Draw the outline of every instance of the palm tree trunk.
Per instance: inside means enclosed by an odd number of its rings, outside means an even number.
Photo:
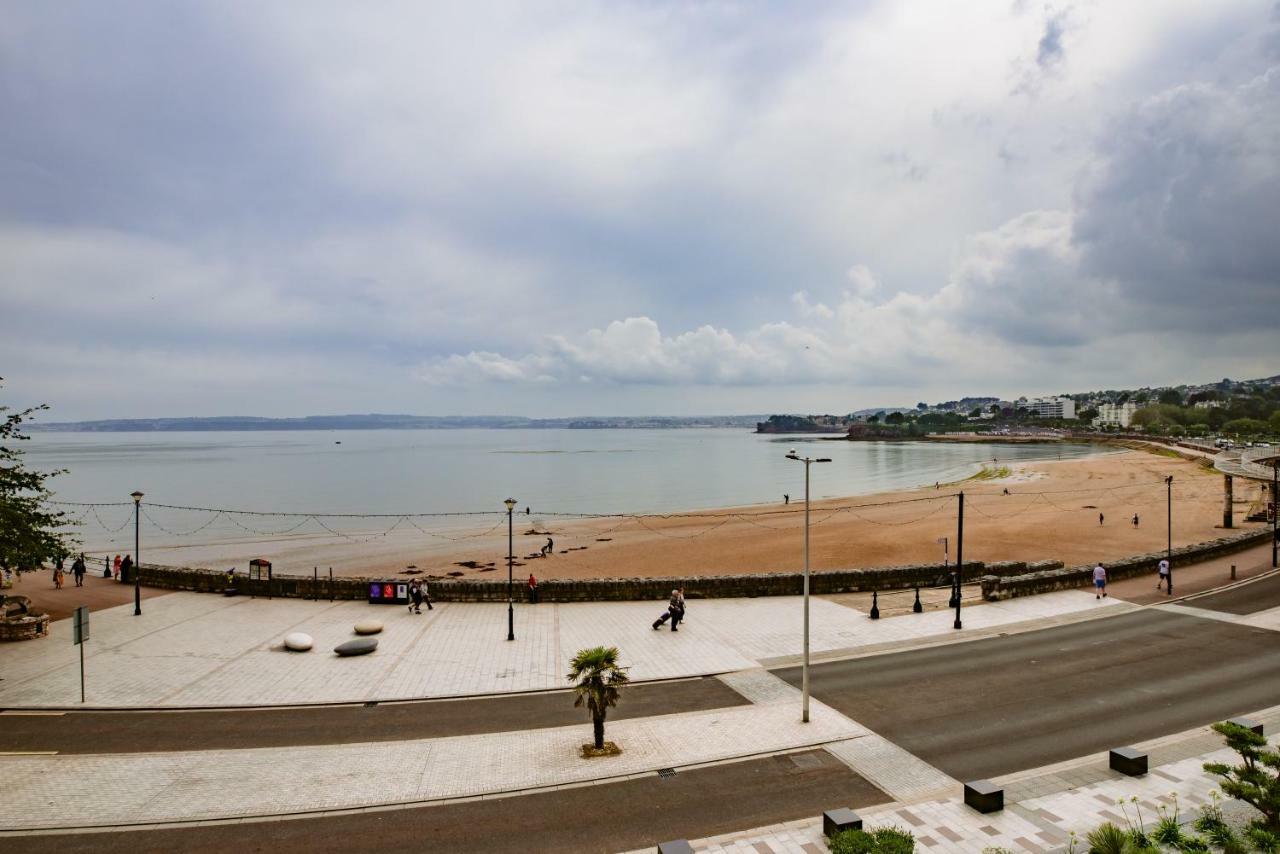
[[[604,716],[593,717],[594,742],[596,750],[602,750],[604,747]]]

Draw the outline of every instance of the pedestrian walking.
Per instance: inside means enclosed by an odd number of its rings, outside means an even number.
[[[124,583],[129,583],[132,579],[132,574],[134,570],[134,564],[131,555],[126,554],[119,568],[118,580]]]
[[[1093,571],[1093,581],[1096,593],[1096,599],[1106,598],[1107,594],[1106,591],[1107,573],[1100,561],[1095,567]]]
[[[678,624],[683,617],[684,611],[683,596],[680,588],[672,589],[667,610],[652,625],[653,630],[657,630],[670,619],[673,631],[678,631]]]
[[[72,567],[72,571],[76,587],[82,587],[84,578],[87,571],[84,554],[82,552],[73,563]]]
[[[531,573],[527,581],[528,601],[531,604],[538,604],[538,588],[537,581],[534,575]]]
[[[552,538],[548,537],[546,544],[542,548],[542,554],[545,556],[552,554],[554,549],[554,543]]]
[[[1139,516],[1136,512],[1132,518],[1132,524],[1135,529],[1139,527]]]
[[[121,555],[116,554],[113,563],[113,574],[107,577],[119,578],[122,564]]]
[[[55,589],[60,590],[63,588],[65,575],[64,570],[61,565],[62,561],[60,559],[53,572],[53,577]]]
[[[424,578],[420,582],[420,588],[423,600],[429,610],[433,610],[432,602],[429,593],[429,587],[428,583]]]
[[[1158,573],[1157,590],[1159,590],[1162,583],[1165,585],[1167,595],[1171,593],[1169,582],[1170,574],[1170,562],[1166,559],[1161,559],[1158,564]]]
[[[408,606],[409,612],[420,614],[423,597],[421,582],[417,579],[412,579],[409,585],[409,591],[411,602]]]
[[[1098,520],[1099,526],[1103,526],[1104,522],[1104,514],[1100,512],[1098,515]]]
[[[784,494],[784,505],[789,505],[789,494]]]

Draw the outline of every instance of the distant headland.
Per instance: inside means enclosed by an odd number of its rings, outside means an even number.
[[[616,416],[537,419],[517,416],[423,416],[399,414],[352,414],[348,415],[318,415],[288,418],[237,416],[119,419],[46,423],[30,423],[23,426],[33,432],[150,432],[362,430],[499,429],[677,429],[700,428],[754,428],[762,415],[720,416]]]

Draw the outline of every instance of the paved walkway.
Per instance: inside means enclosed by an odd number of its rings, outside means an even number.
[[[1002,847],[1017,852],[1065,851],[1073,833],[1080,838],[1107,820],[1123,827],[1140,819],[1152,829],[1161,809],[1172,812],[1176,806],[1183,822],[1192,820],[1217,788],[1217,779],[1202,770],[1203,762],[1232,762],[1236,755],[1222,745],[1222,738],[1204,727],[1135,745],[1149,753],[1150,772],[1142,778],[1127,778],[1109,769],[1105,753],[994,780],[1005,787],[1005,810],[984,815],[965,806],[959,784],[948,797],[905,801],[859,811],[866,828],[896,825],[913,833],[919,852],[976,852],[988,847]],[[730,854],[827,854],[819,817],[692,841],[694,851]],[[1280,725],[1280,706],[1251,714],[1271,731]]]
[[[621,602],[517,606],[515,642],[506,642],[506,607],[497,603],[443,603],[419,616],[400,608],[347,601],[338,603],[234,598],[175,592],[145,602],[142,616],[134,617],[131,604],[94,612],[85,656],[88,707],[189,707],[344,702],[470,695],[564,688],[569,657],[581,648],[603,644],[618,646],[634,680],[650,680],[739,671],[800,653],[803,609],[799,598],[693,600],[679,633],[649,628],[662,609],[661,603]],[[1134,606],[1073,591],[965,608],[963,631],[953,630],[951,613],[939,611],[873,620],[859,611],[817,598],[812,599],[812,648],[817,655],[846,654],[919,643],[942,642],[1053,623],[1065,618],[1101,616]],[[79,663],[68,620],[54,622],[47,639],[0,646],[0,707],[79,706]],[[386,623],[375,654],[353,658],[334,657],[330,649],[351,637],[354,623],[372,616]],[[316,649],[303,655],[283,651],[282,637],[295,630],[313,635]]]

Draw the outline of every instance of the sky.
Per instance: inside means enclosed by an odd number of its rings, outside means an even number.
[[[0,404],[51,403],[44,420],[211,415],[288,415],[376,412],[532,416],[832,412],[990,394],[1003,398],[1280,374],[1280,4],[1273,0],[1077,2],[577,2],[45,2],[15,0],[0,18]]]

